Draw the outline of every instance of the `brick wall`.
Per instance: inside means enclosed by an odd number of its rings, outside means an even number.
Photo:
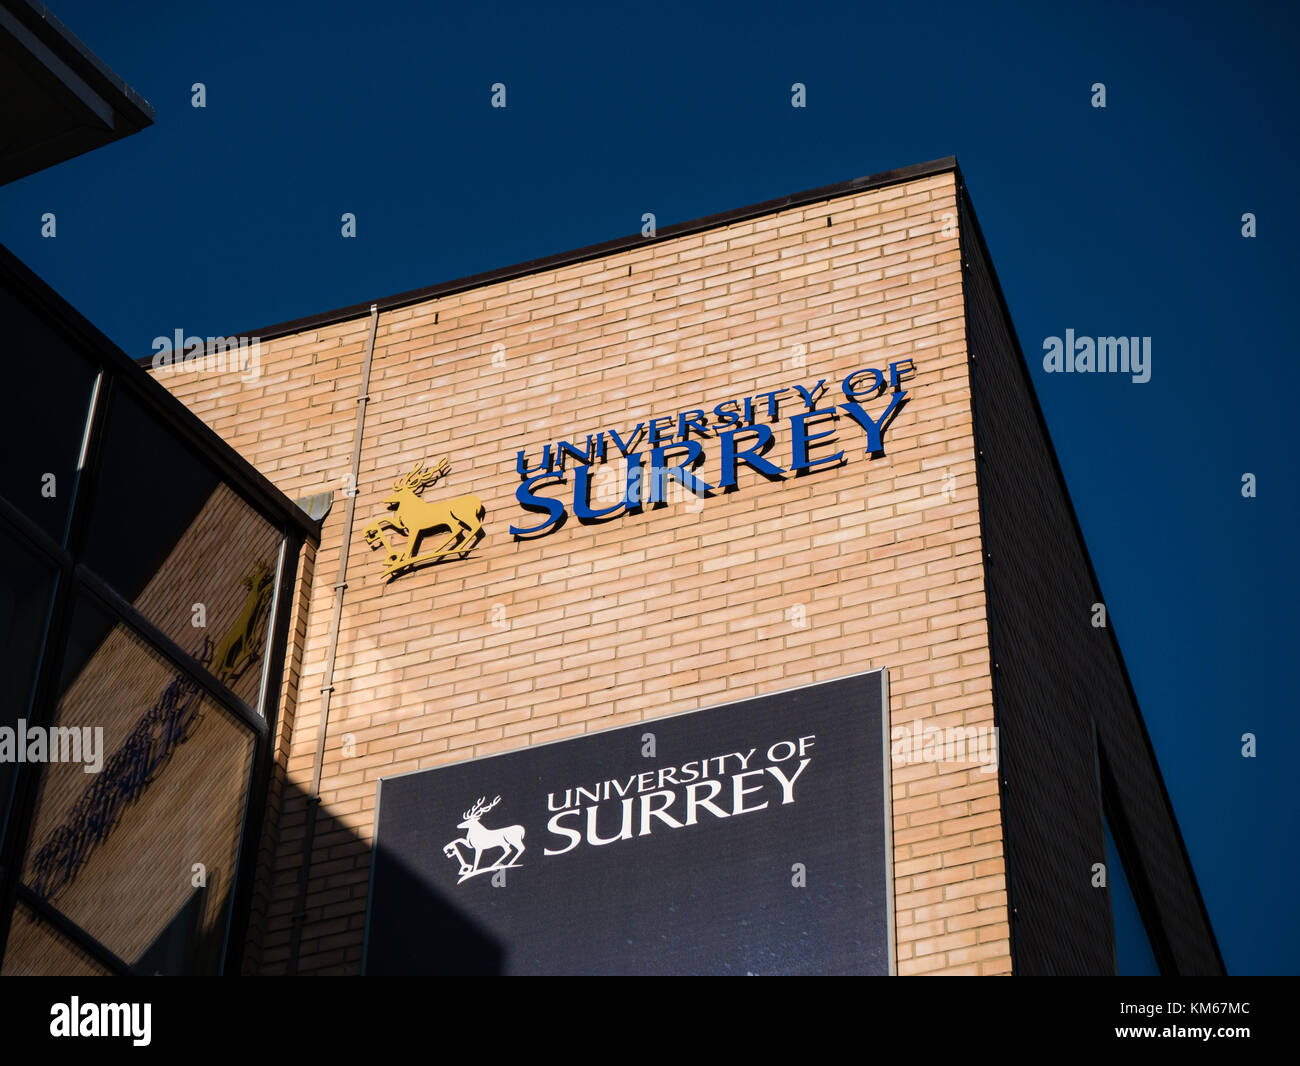
[[[380,314],[352,531],[337,503],[325,522],[299,648],[302,666],[279,786],[273,860],[258,952],[264,973],[285,970],[340,550],[350,554],[322,783],[322,825],[316,837],[299,964],[302,973],[359,972],[376,782],[389,775],[887,666],[894,724],[992,727],[993,712],[958,234],[955,174],[943,173],[646,244]],[[886,433],[884,456],[867,459],[861,429],[844,417],[834,427],[847,461],[774,484],[742,467],[738,490],[695,504],[689,498],[589,526],[573,520],[538,540],[513,540],[506,528],[526,517],[516,502],[515,452],[610,429],[824,378],[832,391],[849,371],[911,357],[917,366],[906,403]],[[968,764],[894,765],[895,891],[899,973],[1007,973],[1012,969],[997,778]],[[364,317],[263,343],[260,380],[246,384],[235,376],[165,375],[159,379],[291,498],[346,487],[369,319]],[[427,493],[431,500],[472,492],[484,501],[486,536],[471,554],[383,583],[380,557],[360,536],[403,471],[446,455],[451,474]],[[710,441],[697,476],[716,485],[718,441]],[[772,458],[789,467],[789,438],[780,434]],[[803,406],[789,393],[781,420]]]

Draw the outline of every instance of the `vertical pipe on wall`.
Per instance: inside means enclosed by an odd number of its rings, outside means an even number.
[[[369,333],[363,366],[351,464],[338,573],[334,588],[333,610],[321,694],[321,708],[311,786],[307,800],[307,818],[300,861],[297,894],[293,910],[289,957],[286,966],[288,975],[296,974],[297,970],[310,876],[311,857],[318,814],[333,678],[353,526],[369,385],[379,315],[377,304],[371,304]]]

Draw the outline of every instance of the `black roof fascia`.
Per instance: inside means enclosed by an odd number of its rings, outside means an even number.
[[[0,283],[12,288],[21,298],[68,335],[77,347],[92,354],[106,370],[117,375],[143,404],[168,427],[197,448],[215,466],[219,473],[267,515],[279,523],[287,523],[314,542],[319,542],[321,526],[163,386],[20,261],[7,247],[0,243]]]
[[[111,70],[43,5],[27,0],[0,0],[0,55],[4,62],[5,110],[5,146],[0,156],[0,184],[11,182],[136,133],[154,122],[154,109]]]
[[[265,340],[291,335],[369,315],[371,306],[376,304],[380,313],[397,309],[437,297],[445,296],[555,268],[562,267],[760,217],[789,209],[957,170],[956,157],[949,156],[932,161],[803,191],[778,198],[661,228],[651,238],[634,234],[393,295],[232,335]],[[152,355],[138,358],[138,364],[149,367],[154,359]]]

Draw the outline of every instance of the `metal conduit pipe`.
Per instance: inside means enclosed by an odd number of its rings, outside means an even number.
[[[333,610],[321,694],[322,700],[311,786],[307,801],[307,819],[300,862],[297,892],[292,917],[290,949],[286,973],[294,976],[297,972],[310,876],[311,858],[320,802],[320,793],[335,664],[354,518],[370,378],[378,321],[378,304],[371,304],[369,334],[365,354],[357,412],[350,480],[348,487],[338,573],[334,588]]]

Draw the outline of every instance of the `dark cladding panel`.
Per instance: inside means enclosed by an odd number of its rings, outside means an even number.
[[[98,373],[98,367],[10,287],[0,285],[0,328],[4,331],[6,356],[23,369],[10,375],[0,396],[0,495],[34,522],[56,542],[62,544],[81,471],[81,453]]]
[[[367,974],[887,974],[893,969],[884,671],[879,671],[514,752],[387,779],[381,783],[367,935]],[[472,808],[481,797],[489,808],[476,817]]]
[[[1106,893],[1094,889],[1089,871],[1106,858],[1101,782],[1114,775],[1117,834],[1128,831],[1134,842],[1130,880],[1152,926],[1146,933],[1166,948],[1166,968],[1181,975],[1222,973],[1222,964],[1111,629],[1094,628],[1091,605],[1102,601],[1028,373],[971,206],[964,192],[961,199],[963,259],[977,440],[981,458],[979,485],[993,647],[997,658],[996,693],[1004,781],[1004,814],[1011,873],[1016,972],[1024,976],[1114,973],[1112,918]]]

